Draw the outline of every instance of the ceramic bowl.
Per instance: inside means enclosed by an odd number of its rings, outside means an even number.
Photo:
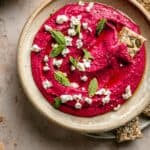
[[[109,5],[118,9],[125,13],[136,22],[140,25],[142,33],[148,40],[146,44],[147,54],[146,53],[147,58],[145,74],[144,73],[143,79],[138,89],[131,99],[122,106],[121,109],[116,112],[112,112],[90,118],[78,117],[63,113],[53,108],[42,95],[35,84],[32,75],[31,71],[30,52],[30,48],[32,44],[33,39],[36,33],[40,27],[49,16],[52,12],[53,13],[64,5],[71,2],[69,0],[62,0],[64,1],[56,0],[54,1],[50,0],[46,0],[41,4],[39,8],[36,9],[32,15],[27,21],[25,25],[21,34],[18,46],[18,69],[19,75],[23,88],[29,99],[38,110],[45,116],[50,120],[62,126],[79,132],[88,133],[102,132],[111,130],[125,124],[125,123],[129,121],[139,114],[149,104],[150,96],[150,89],[148,85],[150,75],[150,65],[149,61],[150,57],[150,36],[149,32],[150,26],[149,22],[150,18],[149,16],[135,1],[131,0],[131,2],[126,1],[122,0],[96,0],[96,2],[100,2]],[[77,0],[70,0],[73,2],[77,2]]]

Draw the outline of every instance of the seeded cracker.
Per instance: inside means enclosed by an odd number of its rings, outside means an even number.
[[[142,46],[143,44],[146,40],[144,37],[138,34],[126,27],[123,27],[119,34],[119,38],[120,42],[126,44],[127,46],[129,55],[133,58],[138,52]]]
[[[150,105],[147,106],[149,107],[146,107],[144,111],[143,112],[143,113],[145,116],[150,117]]]
[[[121,127],[116,130],[116,134],[117,140],[119,143],[122,142],[133,140],[138,139],[136,138],[141,138],[142,136],[141,129],[140,131],[139,124],[139,119],[137,116],[136,118],[132,120],[132,121],[128,123],[124,126]]]

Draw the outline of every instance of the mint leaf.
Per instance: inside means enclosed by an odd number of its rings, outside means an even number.
[[[56,80],[61,84],[65,86],[69,86],[70,84],[70,83],[69,79],[65,76],[63,72],[59,71],[56,71],[54,75]]]
[[[65,45],[58,45],[57,47],[53,48],[50,54],[50,57],[55,57],[61,54],[65,47]]]
[[[79,35],[81,31],[81,24],[78,24],[76,27],[76,33]]]
[[[97,25],[96,30],[96,34],[98,37],[103,30],[107,21],[107,20],[103,18],[103,19],[100,20]]]
[[[90,82],[89,84],[88,91],[90,97],[93,97],[98,89],[98,82],[96,78],[93,78]]]
[[[66,42],[65,37],[62,32],[54,30],[52,30],[51,33],[52,36],[58,44],[62,45],[66,45]]]
[[[88,60],[89,59],[93,59],[92,55],[91,54],[88,50],[84,49],[83,50],[84,54],[84,58]]]
[[[71,56],[70,55],[70,60],[71,64],[75,67],[77,67],[78,61],[76,59]]]
[[[57,109],[60,107],[62,103],[60,98],[58,97],[57,96],[54,100],[54,102],[53,106]]]

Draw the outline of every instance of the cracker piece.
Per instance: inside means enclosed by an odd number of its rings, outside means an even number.
[[[123,27],[119,34],[119,40],[120,42],[125,44],[126,45],[127,45],[129,55],[133,58],[139,51],[146,40],[144,37],[136,33],[130,29],[126,27]]]
[[[116,134],[117,140],[119,143],[122,142],[134,140],[138,138],[141,138],[142,137],[142,133],[139,127],[139,118],[137,117],[131,121],[124,126],[121,127],[116,130]]]

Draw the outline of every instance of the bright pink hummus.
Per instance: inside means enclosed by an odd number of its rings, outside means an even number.
[[[111,91],[110,99],[109,103],[103,104],[102,101],[102,96],[96,95],[92,97],[92,102],[93,103],[89,104],[82,100],[77,101],[83,106],[79,109],[74,108],[76,101],[74,100],[63,103],[61,105],[58,109],[63,112],[78,116],[86,117],[90,117],[106,113],[111,111],[119,105],[119,106],[126,102],[122,96],[125,91],[126,87],[130,85],[132,93],[133,94],[137,88],[142,78],[144,72],[145,64],[145,49],[144,44],[134,58],[130,58],[125,51],[127,46],[118,44],[118,33],[123,27],[127,27],[133,31],[140,34],[139,27],[130,19],[126,16],[120,12],[110,7],[103,5],[99,3],[94,3],[94,5],[89,12],[85,11],[89,4],[85,3],[84,5],[75,4],[71,4],[67,5],[60,9],[55,13],[51,15],[48,19],[42,26],[36,35],[34,39],[33,44],[38,45],[41,49],[40,53],[31,52],[31,58],[32,72],[34,80],[37,86],[47,101],[53,105],[55,98],[65,94],[71,95],[76,94],[82,94],[83,97],[88,97],[88,90],[89,82],[95,77],[98,81],[98,89],[105,88]],[[70,19],[62,24],[56,23],[56,20],[59,15],[64,15],[69,18],[80,15],[82,16],[81,20],[81,24],[85,22],[88,23],[88,29],[86,30],[81,27],[81,31],[83,36],[83,45],[81,49],[77,49],[76,45],[76,41],[78,38],[78,36],[72,36],[73,40],[72,45],[67,47],[70,51],[65,58],[61,55],[54,58],[56,59],[63,59],[62,65],[57,69],[53,64],[54,59],[50,57],[47,63],[50,69],[49,71],[43,71],[44,62],[43,61],[45,55],[49,55],[52,50],[52,43],[56,43],[55,42],[50,33],[46,31],[44,25],[50,26],[54,29],[62,32],[66,36],[68,36],[68,30],[70,27]],[[85,48],[90,52],[93,57],[93,59],[91,63],[91,67],[82,72],[77,69],[73,71],[69,68],[71,67],[69,59],[70,56],[75,57],[73,58],[83,57],[83,48]],[[61,71],[67,74],[67,78],[72,82],[78,83],[79,87],[75,88],[63,85],[58,82],[54,77],[54,72],[57,70]],[[104,29],[99,36],[95,36],[96,31],[96,27],[98,22],[102,18],[107,19],[107,23]],[[45,79],[51,82],[53,86],[49,88],[45,89],[42,84]],[[85,82],[81,81],[81,76],[87,76],[87,81]]]

